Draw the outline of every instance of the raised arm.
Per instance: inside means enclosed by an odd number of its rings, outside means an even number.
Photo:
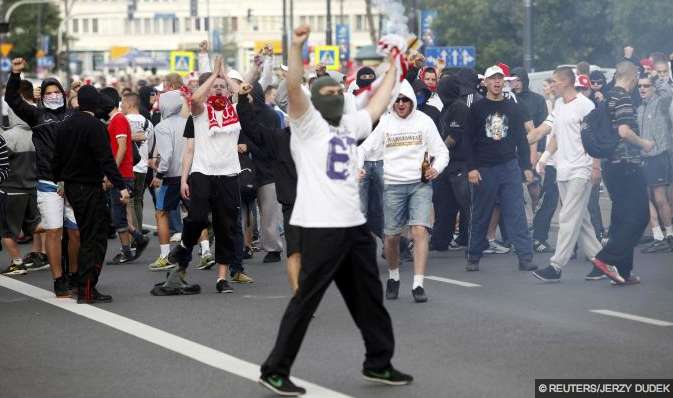
[[[394,87],[397,74],[396,67],[393,56],[389,56],[389,67],[385,74],[382,82],[369,102],[366,109],[370,115],[372,122],[376,122],[381,116],[389,105],[391,98],[391,94]]]
[[[26,122],[31,128],[38,124],[39,116],[39,111],[37,107],[31,105],[24,101],[19,92],[21,77],[21,73],[27,64],[23,58],[16,58],[12,60],[12,71],[6,84],[5,100],[19,118]]]
[[[296,119],[304,115],[309,108],[309,100],[302,90],[301,86],[304,70],[302,56],[302,47],[308,38],[310,33],[310,27],[307,25],[302,25],[294,30],[288,58],[287,89],[288,93],[288,113],[291,119]]]
[[[201,114],[205,109],[203,105],[206,100],[215,81],[218,77],[218,73],[220,73],[222,66],[222,59],[219,55],[215,57],[214,65],[213,69],[214,71],[210,77],[196,90],[192,96],[191,105],[191,110],[192,114],[196,116]]]

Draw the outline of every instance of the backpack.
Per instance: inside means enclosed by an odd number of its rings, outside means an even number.
[[[612,157],[620,141],[619,137],[612,124],[607,107],[607,101],[602,101],[583,119],[581,126],[581,138],[584,149],[591,157],[599,159],[607,159]]]
[[[239,154],[239,158],[241,169],[238,177],[239,183],[239,188],[242,202],[248,203],[252,201],[256,198],[257,184],[255,174],[254,164],[249,154]]]

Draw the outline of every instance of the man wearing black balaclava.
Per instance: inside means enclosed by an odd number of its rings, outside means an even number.
[[[356,142],[371,133],[372,124],[386,110],[397,73],[393,58],[389,62],[389,70],[365,109],[349,114],[343,114],[344,100],[342,88],[333,78],[319,77],[312,85],[310,102],[301,87],[303,71],[302,48],[310,33],[310,28],[305,25],[294,30],[289,56],[288,87],[288,111],[292,132],[290,145],[298,176],[297,195],[290,223],[302,229],[301,255],[302,259],[298,290],[289,303],[281,322],[275,346],[261,368],[260,384],[279,395],[294,396],[305,394],[306,390],[290,381],[290,369],[296,357],[312,316],[329,285],[335,281],[364,339],[367,352],[362,373],[365,379],[390,385],[409,384],[413,378],[394,369],[390,363],[394,349],[394,339],[391,320],[383,304],[383,292],[376,261],[376,244],[366,225],[366,221],[359,208],[358,188],[356,176],[357,160],[354,155]]]
[[[374,82],[376,78],[375,72],[371,67],[364,66],[357,71],[356,76],[356,83],[359,89],[362,89],[369,86]]]
[[[120,200],[124,203],[128,202],[129,194],[115,162],[108,139],[106,126],[94,116],[97,109],[100,105],[100,95],[93,86],[85,85],[78,92],[79,110],[60,125],[55,137],[54,154],[52,162],[53,173],[57,180],[64,182],[65,194],[72,206],[80,228],[81,242],[79,253],[79,266],[77,275],[78,289],[77,303],[93,304],[112,301],[112,297],[99,293],[96,287],[103,264],[107,247],[107,236],[110,213],[106,205],[106,199],[102,184],[104,175],[120,192]]]
[[[12,59],[12,71],[7,82],[5,100],[19,118],[26,122],[33,131],[32,139],[35,147],[36,154],[38,183],[37,188],[37,202],[41,217],[41,227],[46,233],[46,250],[54,281],[54,292],[57,297],[70,297],[70,288],[67,276],[62,273],[62,234],[64,225],[68,232],[68,251],[76,252],[79,245],[79,238],[76,221],[69,203],[62,196],[62,192],[51,169],[51,165],[54,149],[54,141],[59,123],[68,118],[72,114],[65,104],[65,92],[59,81],[53,78],[47,78],[41,83],[40,92],[42,106],[33,106],[24,101],[19,92],[21,73],[27,64],[23,58]]]

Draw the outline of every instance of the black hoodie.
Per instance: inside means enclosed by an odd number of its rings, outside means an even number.
[[[140,103],[139,110],[142,115],[154,125],[158,124],[161,120],[161,116],[160,112],[152,112],[152,106],[150,103],[150,98],[153,93],[157,94],[156,89],[148,86],[140,87],[138,95]]]
[[[528,116],[528,119],[533,121],[534,127],[538,126],[544,122],[548,116],[548,112],[545,99],[542,95],[530,91],[529,86],[529,78],[525,69],[521,67],[512,68],[511,75],[514,77],[518,77],[522,83],[522,93],[516,93],[517,102],[523,105]]]
[[[58,80],[51,78],[45,79],[42,83],[40,89],[41,96],[43,96],[47,86],[52,85],[56,85],[64,97],[64,106],[54,110],[42,107],[36,107],[25,102],[19,92],[20,84],[21,80],[20,73],[10,73],[6,88],[5,100],[19,118],[26,122],[33,132],[32,138],[36,153],[37,163],[37,179],[56,182],[51,169],[58,124],[71,115],[71,111],[66,108],[67,99],[63,88]]]
[[[430,90],[425,84],[422,80],[418,79],[412,85],[417,101],[417,109],[425,114],[430,117],[439,129],[439,122],[440,112],[437,108],[433,106],[428,104],[428,101],[433,94]]]
[[[465,102],[461,99],[461,83],[458,77],[454,75],[442,77],[439,82],[437,92],[444,106],[439,119],[439,131],[442,138],[446,141],[446,138],[450,136],[455,143],[453,146],[449,147],[450,161],[447,169],[449,173],[454,173],[465,168],[467,159],[464,146],[467,142],[464,137],[467,118],[469,114],[469,109]]]
[[[249,103],[248,98],[241,96],[237,105],[237,111],[242,128],[242,133],[249,141],[258,146],[265,148],[269,156],[272,175],[276,185],[276,193],[278,202],[284,205],[294,206],[296,195],[297,176],[295,165],[291,155],[290,146],[290,128],[283,129],[268,127],[262,124],[259,120],[253,106]]]

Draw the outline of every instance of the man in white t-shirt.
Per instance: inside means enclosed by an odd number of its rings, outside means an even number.
[[[143,197],[145,190],[145,181],[148,168],[149,148],[148,144],[153,138],[153,124],[141,114],[139,109],[140,99],[137,93],[128,93],[122,98],[121,109],[131,126],[132,138],[134,145],[138,145],[138,150],[142,160],[133,167],[134,177],[133,192],[131,200],[129,202],[130,211],[129,215],[136,230],[141,231],[143,220]]]
[[[596,236],[587,207],[593,186],[599,184],[601,176],[600,161],[592,158],[586,153],[581,140],[581,122],[595,107],[592,101],[575,90],[575,74],[570,67],[559,67],[552,75],[552,88],[558,96],[552,113],[543,124],[531,132],[531,136],[542,136],[551,132],[549,143],[538,164],[538,170],[543,171],[548,158],[553,154],[556,171],[556,176],[562,207],[559,216],[559,229],[555,253],[551,258],[549,267],[532,272],[535,277],[545,282],[559,282],[561,277],[561,270],[570,259],[577,243],[581,247],[588,258],[594,258],[602,247]],[[604,273],[595,267],[585,279],[592,280],[600,280]]]
[[[191,98],[191,112],[194,126],[193,137],[188,137],[182,158],[181,196],[190,200],[188,214],[184,221],[181,243],[171,250],[168,257],[169,263],[178,263],[178,268],[170,271],[167,282],[152,289],[152,294],[161,296],[200,293],[200,286],[186,283],[185,273],[191,259],[191,251],[209,222],[209,213],[212,213],[212,222],[215,238],[215,261],[218,265],[216,291],[228,293],[233,292],[226,279],[229,266],[236,261],[237,225],[240,221],[240,198],[238,178],[240,167],[238,152],[238,141],[241,128],[235,108],[228,98],[227,87],[233,86],[223,65],[222,57],[215,57],[212,74],[202,74],[200,80],[206,78]]]
[[[366,379],[392,385],[408,384],[413,378],[394,369],[390,362],[394,349],[394,339],[390,317],[383,305],[383,292],[376,261],[376,244],[366,225],[366,221],[360,209],[357,176],[357,151],[356,142],[370,134],[373,122],[379,118],[389,101],[396,75],[393,64],[366,109],[350,114],[344,114],[343,89],[335,80],[327,76],[316,79],[311,88],[311,101],[300,88],[303,66],[301,54],[303,45],[309,37],[310,28],[304,25],[294,31],[289,57],[289,70],[287,80],[289,104],[288,108],[291,130],[291,150],[298,174],[297,195],[290,224],[302,227],[302,264],[299,280],[299,288],[286,309],[273,350],[261,368],[261,384],[278,395],[295,396],[305,394],[305,389],[297,386],[289,379],[290,369],[298,352],[312,316],[329,285],[335,281],[364,339],[367,352],[363,372]]]

